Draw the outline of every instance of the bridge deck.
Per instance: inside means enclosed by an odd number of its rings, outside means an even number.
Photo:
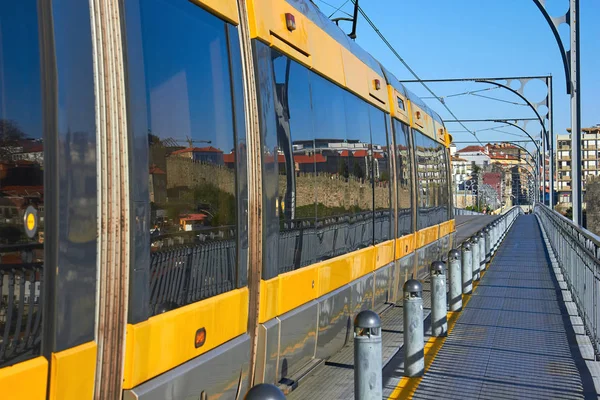
[[[454,247],[458,249],[458,245],[462,243],[466,239],[467,239],[480,230],[488,224],[495,220],[499,216],[493,215],[459,215],[455,217],[456,225],[456,233],[454,241],[455,245]]]
[[[382,314],[384,367],[383,380],[385,398],[448,399],[456,398],[503,399],[530,398],[559,398],[564,399],[597,398],[594,382],[600,374],[589,345],[581,345],[589,342],[576,311],[562,282],[556,280],[535,215],[524,215],[516,221],[473,294],[465,297],[466,306],[452,325],[452,330],[445,340],[435,339],[439,345],[437,353],[426,355],[427,372],[423,378],[406,380],[403,376],[403,352],[399,350],[403,342],[402,306],[391,307]],[[350,344],[320,368],[301,381],[298,388],[287,396],[291,399],[321,398],[334,399],[353,399],[353,350]],[[457,222],[457,236],[466,238],[489,222],[490,217],[484,217],[486,221],[471,217]],[[429,315],[429,294],[426,282],[424,297],[425,317]],[[430,327],[428,317],[425,322],[427,341]]]
[[[584,359],[577,344],[578,340],[558,282],[555,277],[536,218],[532,215],[525,215],[518,218],[468,303],[460,315],[455,326],[420,383],[414,395],[414,399],[465,398],[494,399],[503,398],[580,399],[595,393]]]

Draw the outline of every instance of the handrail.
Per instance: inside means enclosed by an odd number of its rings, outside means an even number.
[[[574,223],[557,212],[540,203],[536,203],[534,211],[541,225],[557,261],[562,274],[584,324],[586,332],[594,345],[594,349],[597,359],[600,355],[600,316],[596,310],[600,295],[600,238],[592,233]]]

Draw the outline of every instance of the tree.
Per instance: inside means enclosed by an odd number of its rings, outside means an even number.
[[[26,135],[14,121],[5,119],[0,119],[0,160],[10,160],[12,156],[16,149],[15,148],[19,146],[19,141],[25,139]]]

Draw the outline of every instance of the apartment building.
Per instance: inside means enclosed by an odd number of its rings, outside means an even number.
[[[556,183],[557,181],[556,189],[558,196],[558,201],[559,205],[567,208],[572,206],[571,201],[572,188],[571,165],[571,134],[558,135],[557,139],[556,162]],[[585,203],[585,189],[587,177],[600,175],[600,124],[593,127],[582,129],[582,142],[581,153],[582,175],[582,198]]]

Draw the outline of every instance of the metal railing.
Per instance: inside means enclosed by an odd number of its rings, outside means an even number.
[[[600,356],[600,308],[598,304],[600,292],[600,238],[582,227],[576,225],[570,220],[544,205],[537,203],[534,209],[546,234],[565,280],[582,319],[588,335],[593,343],[596,356]]]
[[[19,254],[17,262],[0,264],[0,367],[12,364],[30,358],[39,353],[41,343],[43,299],[42,293],[43,279],[43,263],[35,260],[35,251],[42,249],[42,245],[37,243],[24,245],[8,245],[0,246],[0,256]]]
[[[455,207],[454,210],[454,214],[455,216],[462,215],[483,215],[485,214],[475,211],[458,208]]]
[[[150,273],[151,277],[150,286],[151,294],[150,301],[151,311],[153,315],[160,313],[232,290],[235,286],[236,272],[236,240],[230,239],[183,246],[162,251],[158,251],[151,254]]]

